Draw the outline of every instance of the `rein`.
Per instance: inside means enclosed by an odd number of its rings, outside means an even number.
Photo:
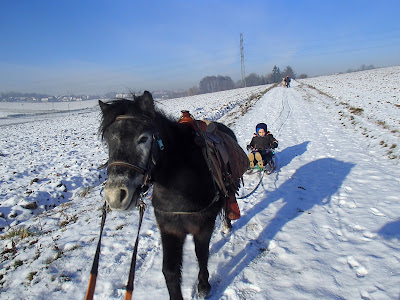
[[[153,137],[150,153],[146,169],[140,167],[130,163],[122,161],[115,161],[108,164],[107,168],[114,167],[116,166],[129,168],[145,176],[144,177],[137,206],[139,210],[139,219],[137,235],[132,256],[128,280],[127,286],[126,287],[125,300],[131,300],[134,286],[134,281],[138,246],[141,226],[146,206],[142,199],[144,198],[147,193],[150,181],[150,175],[152,168],[156,163],[153,153],[157,145],[160,150],[164,150],[164,146],[162,141],[159,137],[158,133],[152,135]],[[98,272],[102,235],[105,223],[107,212],[107,203],[105,202],[103,206],[103,209],[99,238],[92,266],[90,274],[89,282],[85,298],[85,300],[93,300]],[[193,212],[172,212],[164,211],[154,208],[157,211],[162,213],[180,215],[189,215],[200,214],[210,208],[213,204],[219,200],[219,194],[216,188],[216,194],[210,204],[202,210]],[[124,120],[137,119],[137,117],[130,115],[120,115],[115,118],[115,121],[120,121]],[[211,173],[212,171],[207,150],[205,157]],[[213,181],[215,189],[216,187],[215,182]]]
[[[85,300],[92,300],[94,295],[95,287],[97,279],[98,270],[100,254],[101,244],[101,240],[106,218],[107,212],[107,203],[105,202],[103,206],[103,211],[101,223],[100,233],[95,255],[92,265],[88,286],[85,298]],[[141,193],[139,207],[139,222],[136,241],[135,240],[134,250],[132,255],[130,268],[127,286],[126,287],[125,300],[131,300],[134,286],[135,270],[136,264],[137,252],[139,240],[139,235],[146,206],[142,199],[145,193]]]
[[[143,201],[143,199],[147,193],[150,179],[151,165],[156,163],[152,153],[153,151],[154,141],[156,141],[159,148],[163,151],[164,147],[161,138],[160,140],[158,134],[154,134],[151,147],[151,153],[150,153],[146,169],[137,166],[123,161],[115,161],[108,164],[108,167],[118,166],[130,168],[144,176],[143,183],[140,188],[141,190],[138,203],[136,205],[139,210],[139,220],[137,236],[132,256],[128,281],[126,288],[125,300],[131,300],[134,286],[134,281],[138,246],[141,227],[146,205]],[[92,300],[94,296],[95,287],[97,279],[101,245],[101,240],[107,213],[107,204],[105,201],[102,211],[103,211],[100,229],[100,234],[91,270],[90,275],[89,282],[85,298],[85,300]],[[121,115],[116,117],[115,121],[134,119],[136,119],[136,116],[126,115]]]

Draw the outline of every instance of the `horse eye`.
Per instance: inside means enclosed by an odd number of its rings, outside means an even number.
[[[141,137],[138,143],[140,144],[141,143],[145,143],[148,139],[148,137],[144,136],[142,137]]]

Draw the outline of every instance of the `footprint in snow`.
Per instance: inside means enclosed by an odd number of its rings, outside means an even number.
[[[355,271],[357,277],[363,277],[367,275],[368,273],[367,269],[358,262],[354,257],[350,256],[347,257],[347,262],[351,268]]]
[[[385,216],[385,214],[384,214],[379,210],[375,208],[370,208],[371,211],[374,215],[379,216]]]

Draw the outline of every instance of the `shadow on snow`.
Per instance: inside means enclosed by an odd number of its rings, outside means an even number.
[[[289,222],[293,220],[304,212],[311,210],[315,205],[325,205],[330,203],[332,196],[336,193],[351,170],[354,164],[341,161],[331,158],[322,158],[307,164],[301,167],[285,182],[280,187],[268,194],[266,198],[253,206],[250,210],[244,212],[243,216],[239,220],[235,222],[233,229],[236,231],[242,228],[255,216],[267,208],[269,204],[279,200],[283,201],[283,205],[271,220],[265,220],[266,225],[256,239],[250,240],[244,248],[238,254],[228,261],[223,261],[217,269],[227,271],[223,277],[223,286],[217,287],[215,292],[213,292],[212,298],[216,299],[220,299],[224,293],[225,289],[233,282],[236,276],[248,266],[263,252],[268,248],[269,241],[273,239],[278,232]],[[216,243],[211,248],[210,254],[218,251],[226,241],[226,238]],[[296,154],[299,155],[305,152],[308,142],[296,146]],[[288,156],[282,154],[293,152],[292,148],[290,152],[283,151],[280,153],[283,157],[282,162],[288,164],[292,159]],[[395,226],[399,227],[399,222]]]
[[[400,239],[400,218],[399,220],[385,224],[378,232],[378,234],[382,236],[386,239],[393,239],[395,238]]]

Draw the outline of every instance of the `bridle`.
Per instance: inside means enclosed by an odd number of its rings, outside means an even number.
[[[136,261],[140,230],[146,205],[142,199],[145,197],[149,188],[152,168],[156,165],[157,161],[154,156],[157,146],[161,150],[165,149],[162,141],[159,137],[158,133],[152,135],[152,143],[146,169],[140,167],[123,161],[116,161],[108,163],[107,170],[108,171],[110,167],[120,166],[129,168],[140,174],[144,175],[143,183],[140,188],[140,194],[137,203],[135,204],[139,211],[139,220],[137,236],[132,256],[128,280],[126,288],[125,300],[130,300],[132,296],[134,284]],[[97,277],[100,253],[102,232],[104,228],[107,211],[107,203],[104,202],[100,233],[95,255],[93,262],[89,280],[88,288],[86,293],[85,300],[89,300],[93,299]],[[120,115],[116,117],[115,121],[136,119],[139,118],[132,115]]]
[[[108,164],[107,168],[109,168],[113,166],[119,166],[126,167],[132,169],[137,172],[143,175],[146,173],[146,170],[135,165],[122,161],[115,161],[113,162]]]
[[[153,168],[157,163],[157,159],[155,157],[156,151],[157,153],[159,148],[160,151],[164,150],[164,146],[161,138],[160,138],[158,133],[154,133],[152,136],[152,140],[149,157],[147,162],[146,169],[133,164],[123,161],[115,161],[108,163],[107,168],[107,172],[112,167],[118,166],[127,168],[131,169],[140,174],[144,175],[143,182],[140,188],[141,192],[148,190],[150,184],[151,176],[151,172]],[[139,117],[132,115],[120,115],[115,118],[115,121],[130,120],[136,120],[144,117]],[[135,205],[138,206],[138,203]],[[158,149],[157,148],[158,145]]]

